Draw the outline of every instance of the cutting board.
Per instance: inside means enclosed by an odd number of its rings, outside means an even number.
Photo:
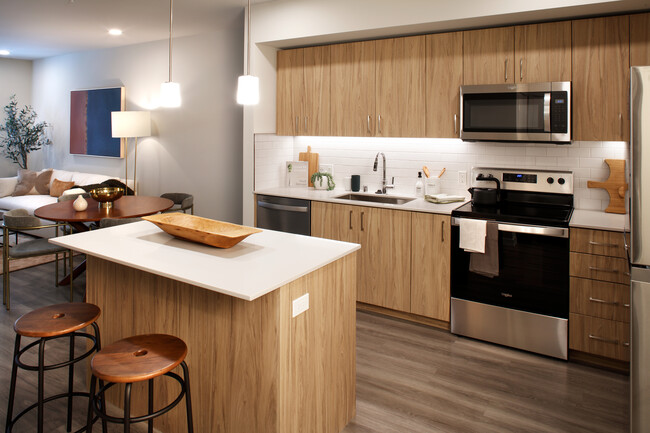
[[[307,152],[299,152],[299,161],[308,161],[308,185],[313,187],[313,183],[311,181],[312,174],[318,171],[319,163],[318,165],[319,155],[320,154],[311,152],[311,146],[308,145]]]
[[[607,180],[603,182],[593,181],[588,181],[587,186],[590,188],[604,188],[609,194],[610,200],[609,205],[605,210],[605,212],[612,213],[625,214],[625,193],[628,189],[628,185],[625,180],[625,160],[611,159],[605,159],[605,161],[608,165],[610,170],[610,174]]]

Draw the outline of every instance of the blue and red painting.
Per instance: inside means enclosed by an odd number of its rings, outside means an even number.
[[[111,111],[122,111],[124,107],[124,87],[111,88],[71,91],[71,99],[70,110],[71,114],[70,129],[70,154],[112,157],[122,158],[121,138],[112,138],[111,123]]]

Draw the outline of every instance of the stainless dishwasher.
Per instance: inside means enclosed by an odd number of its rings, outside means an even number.
[[[267,229],[292,233],[306,235],[310,235],[310,200],[305,200],[263,195],[257,195],[257,227]]]

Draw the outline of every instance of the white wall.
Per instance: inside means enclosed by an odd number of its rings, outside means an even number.
[[[3,109],[9,102],[11,96],[15,94],[20,109],[26,105],[30,105],[32,98],[32,61],[25,60],[5,59],[0,58],[0,121],[4,126],[5,118],[5,114]],[[7,159],[0,156],[0,177],[14,176],[17,172],[18,166]],[[39,121],[47,120],[39,116]]]
[[[237,20],[209,34],[175,39],[173,47],[173,81],[180,82],[183,101],[182,107],[177,109],[157,108],[160,84],[168,79],[168,42],[164,41],[53,57],[34,62],[33,105],[41,116],[54,124],[53,145],[33,160],[33,168],[50,167],[91,172],[124,177],[124,159],[69,155],[70,90],[119,86],[126,86],[127,110],[151,110],[152,137],[139,139],[137,161],[138,193],[144,195],[158,195],[164,192],[188,192],[195,196],[195,214],[237,223],[242,220],[242,108],[235,103],[236,81],[242,70],[243,13]],[[132,177],[134,145],[133,139],[128,139],[129,177]]]

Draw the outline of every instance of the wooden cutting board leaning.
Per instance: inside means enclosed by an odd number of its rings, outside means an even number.
[[[311,188],[314,185],[311,181],[312,174],[318,171],[319,163],[318,164],[319,157],[319,153],[311,153],[311,146],[308,145],[307,152],[299,152],[299,161],[308,161],[308,184]]]
[[[610,174],[607,180],[603,182],[595,181],[588,181],[587,184],[588,188],[603,188],[608,192],[610,199],[609,205],[605,210],[605,212],[612,213],[625,214],[625,194],[628,188],[628,185],[625,180],[625,160],[611,159],[605,159],[605,161],[609,167],[610,170]]]

